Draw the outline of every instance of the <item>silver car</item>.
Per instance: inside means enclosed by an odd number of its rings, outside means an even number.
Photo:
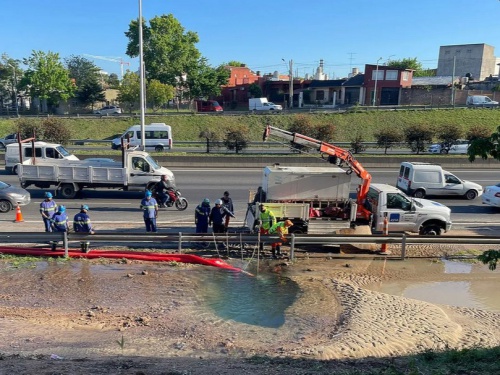
[[[10,211],[16,207],[17,205],[22,206],[30,204],[31,198],[30,193],[26,190],[22,188],[13,186],[4,182],[0,181],[0,213],[5,213]]]
[[[0,138],[0,149],[5,149],[8,144],[15,143],[17,142],[17,133],[13,133],[8,135],[3,138]]]
[[[121,108],[118,106],[106,106],[94,111],[94,114],[103,115],[112,115],[121,114],[122,112]]]

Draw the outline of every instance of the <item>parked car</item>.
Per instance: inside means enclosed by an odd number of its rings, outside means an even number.
[[[490,186],[486,186],[484,192],[482,196],[482,203],[493,207],[500,207],[500,182],[499,184]]]
[[[455,144],[448,148],[450,149],[445,148],[443,143],[439,143],[433,144],[429,146],[427,151],[430,153],[437,154],[444,154],[448,153],[455,154],[466,154],[468,149],[469,143],[469,141],[465,139],[458,139]]]
[[[15,143],[17,142],[17,133],[12,133],[14,134],[10,134],[3,138],[0,138],[0,149],[5,149],[8,144]]]
[[[13,186],[7,183],[0,181],[0,212],[5,213],[10,211],[16,207],[17,205],[22,206],[30,204],[31,198],[30,193],[26,190],[22,188]]]
[[[473,95],[467,97],[466,104],[467,106],[475,108],[477,107],[486,108],[491,108],[498,107],[500,102],[491,100],[488,96],[482,95]]]
[[[102,115],[106,115],[111,114],[111,115],[116,114],[121,114],[122,112],[121,108],[118,106],[106,106],[94,111],[94,114]]]

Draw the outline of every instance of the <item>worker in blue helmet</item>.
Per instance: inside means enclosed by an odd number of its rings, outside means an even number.
[[[54,232],[68,232],[69,230],[69,226],[68,219],[65,206],[61,205],[60,207],[59,205],[57,212],[52,216],[51,221],[52,228]],[[54,241],[53,243],[52,241],[52,250],[55,251],[58,242]]]
[[[157,233],[157,222],[156,222],[158,214],[158,204],[155,198],[152,197],[152,192],[146,189],[145,196],[142,200],[140,205],[140,209],[143,210],[143,217],[145,224],[146,228],[146,232],[152,232]]]
[[[210,206],[210,201],[207,197],[195,208],[195,217],[196,233],[208,233],[208,227],[210,211],[211,207]]]
[[[88,214],[89,206],[85,204],[80,206],[80,212],[74,216],[73,224],[73,228],[74,232],[78,233],[82,233],[95,234],[94,230],[92,226],[90,218]],[[91,250],[89,250],[90,241],[81,241],[80,243],[81,247],[81,251],[87,253]]]
[[[44,196],[46,198],[40,204],[40,213],[44,222],[45,232],[52,232],[52,224],[51,220],[54,215],[57,211],[58,207],[57,203],[53,200],[53,196],[51,192],[46,192]]]

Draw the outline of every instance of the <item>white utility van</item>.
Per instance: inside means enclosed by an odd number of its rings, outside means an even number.
[[[153,149],[156,151],[162,151],[173,148],[172,133],[171,126],[161,123],[153,123],[149,125],[145,125],[145,143],[146,149]],[[130,147],[141,146],[141,138],[141,125],[132,125],[121,137],[113,139],[112,144],[112,149],[121,149],[121,140],[129,138],[129,143]]]
[[[76,156],[72,154],[61,145],[39,141],[35,142],[34,141],[35,151],[33,154],[32,142],[22,143],[23,163],[28,163],[34,157],[37,162],[41,162],[45,164],[52,164],[64,160],[80,160]],[[5,169],[10,173],[17,174],[17,164],[20,163],[19,148],[19,143],[12,143],[7,145],[5,156]]]
[[[414,162],[402,162],[400,168],[399,175],[397,181],[397,187],[408,195],[418,198],[423,198],[428,195],[435,196],[462,196],[467,199],[471,200],[483,194],[483,189],[481,185],[468,181],[459,178],[435,164]]]
[[[476,107],[483,107],[490,108],[495,107],[499,105],[499,102],[491,100],[488,96],[480,95],[474,95],[472,96],[468,96],[466,102],[467,106]]]
[[[282,111],[282,106],[271,102],[268,102],[267,98],[252,98],[250,99],[249,100],[249,110],[252,111]]]

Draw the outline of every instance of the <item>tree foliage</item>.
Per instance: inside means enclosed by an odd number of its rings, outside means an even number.
[[[123,78],[122,85],[120,86],[119,93],[117,98],[122,106],[126,106],[129,110],[130,113],[134,107],[139,103],[140,99],[140,79],[138,75],[131,72],[127,72]]]
[[[500,258],[500,251],[498,250],[487,250],[482,254],[478,256],[478,260],[480,260],[484,264],[488,264],[489,269],[493,271],[495,270],[498,262]]]
[[[200,138],[205,140],[206,144],[206,153],[210,153],[211,148],[218,148],[219,146],[220,139],[220,135],[216,132],[207,128],[207,129],[204,130],[200,132],[199,137]]]
[[[398,130],[391,127],[387,127],[380,130],[374,134],[378,147],[384,148],[384,154],[387,154],[387,150],[392,147],[396,143],[401,142],[404,138],[402,133]]]
[[[229,130],[228,130],[223,141],[224,146],[229,150],[232,151],[234,150],[237,154],[241,151],[248,147],[249,140],[249,130],[244,128],[234,128]]]
[[[201,58],[196,69],[192,70],[187,76],[186,83],[189,89],[188,92],[191,99],[195,98],[216,96],[221,93],[221,86],[227,84],[231,72],[222,65],[214,69],[207,64],[206,59]]]
[[[469,147],[467,152],[469,161],[473,162],[475,160],[476,156],[480,156],[484,160],[488,159],[489,156],[497,160],[500,160],[500,149],[499,145],[500,137],[500,126],[498,126],[496,132],[493,132],[490,136],[477,138],[472,141]]]
[[[163,84],[157,80],[153,79],[148,82],[147,89],[146,97],[149,104],[152,109],[156,112],[162,106],[170,100],[174,98],[175,92],[175,88],[167,84]]]
[[[15,121],[14,126],[14,131],[20,133],[22,139],[26,139],[35,136],[36,140],[42,140],[48,142],[59,143],[64,145],[69,143],[71,136],[71,132],[69,126],[62,121],[61,119],[53,117],[49,117],[41,120],[29,118],[21,118]]]
[[[418,154],[424,151],[426,147],[432,140],[433,133],[431,129],[426,125],[420,125],[412,125],[408,127],[404,130],[404,135],[405,141],[412,152],[416,152]]]
[[[31,96],[42,99],[46,99],[49,105],[53,105],[57,104],[62,100],[66,100],[74,95],[75,87],[69,76],[69,72],[63,65],[60,60],[58,53],[38,51],[33,51],[30,57],[24,59],[23,62],[28,67],[22,81],[22,86],[29,90]]]
[[[251,84],[250,83],[248,90],[250,95],[255,98],[261,98],[262,96],[262,90],[260,86],[255,82]]]
[[[91,105],[93,109],[95,103],[105,101],[103,82],[100,73],[100,69],[91,61],[85,58],[86,57],[72,55],[68,58],[64,59],[71,79],[73,79],[76,86],[76,96],[80,101],[86,105]]]
[[[16,99],[15,94],[18,90],[19,82],[22,76],[23,76],[23,72],[19,66],[19,61],[11,58],[6,54],[2,54],[0,61],[0,104],[6,99],[10,99],[14,104]]]
[[[480,124],[478,125],[471,125],[469,129],[467,130],[465,135],[466,139],[470,141],[471,142],[476,139],[479,138],[485,138],[489,136],[490,134],[490,128],[484,125]]]
[[[412,75],[416,77],[431,76],[436,76],[436,70],[432,69],[424,69],[421,63],[416,58],[404,58],[400,60],[390,60],[387,64],[387,66],[399,69],[410,69],[414,71]]]

